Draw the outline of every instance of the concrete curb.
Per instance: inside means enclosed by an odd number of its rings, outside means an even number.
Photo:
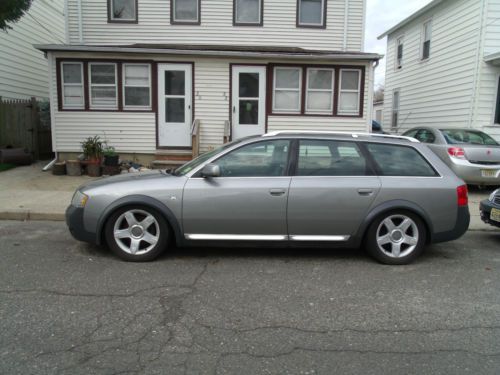
[[[65,213],[58,213],[36,212],[28,210],[13,210],[11,211],[0,211],[0,220],[6,220],[27,221],[31,220],[38,221],[65,221]]]

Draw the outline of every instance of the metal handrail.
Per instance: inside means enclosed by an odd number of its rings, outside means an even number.
[[[421,143],[416,139],[411,137],[396,135],[385,134],[373,133],[353,132],[331,131],[319,131],[297,130],[290,130],[286,131],[276,131],[264,134],[263,137],[267,137],[285,134],[315,134],[322,135],[320,134],[331,135],[349,135],[355,138],[362,136],[367,136],[385,138],[400,139],[407,140],[414,143]]]
[[[231,135],[231,124],[229,120],[225,120],[224,125],[224,129],[223,142],[225,143],[229,142]]]
[[[192,124],[191,129],[192,150],[192,154],[193,158],[197,157],[199,154],[199,139],[200,121],[199,119],[195,119]]]

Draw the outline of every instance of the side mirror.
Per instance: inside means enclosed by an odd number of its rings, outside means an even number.
[[[208,163],[210,164],[205,165],[202,170],[201,173],[202,177],[209,178],[216,177],[220,177],[221,173],[220,168],[218,165],[212,163]]]

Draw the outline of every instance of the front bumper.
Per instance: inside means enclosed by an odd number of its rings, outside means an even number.
[[[89,232],[85,230],[83,219],[84,212],[84,208],[75,207],[71,205],[66,209],[66,223],[72,236],[77,240],[93,244],[97,244],[97,237],[96,233]]]
[[[455,159],[451,159],[451,164],[450,166],[457,176],[464,180],[467,184],[490,185],[500,185],[500,165],[489,165],[473,164],[466,160]],[[495,177],[483,177],[482,170],[493,171]]]
[[[498,222],[490,220],[490,217],[491,209],[494,208],[500,209],[500,205],[493,203],[486,199],[480,202],[480,216],[482,221],[488,224],[498,227],[500,227],[500,222]]]

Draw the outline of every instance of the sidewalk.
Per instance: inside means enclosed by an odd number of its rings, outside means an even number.
[[[94,179],[87,176],[72,177],[68,176],[55,176],[49,171],[44,173],[41,168],[48,162],[41,162],[25,167],[19,167],[0,173],[0,220],[64,220],[65,209],[70,203],[73,194],[77,187],[85,182]],[[493,189],[478,190],[473,188],[469,194],[469,203],[471,218],[470,230],[499,230],[492,226],[484,224],[481,220],[479,214],[479,202],[487,197]]]

